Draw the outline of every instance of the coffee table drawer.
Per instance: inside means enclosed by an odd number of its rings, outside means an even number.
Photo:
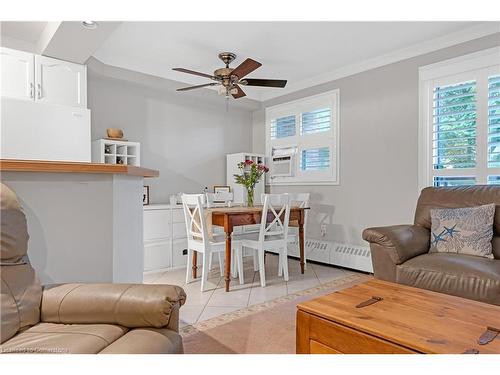
[[[311,354],[316,354],[327,353],[325,346],[331,349],[331,353],[337,352],[347,354],[391,354],[395,353],[404,354],[416,353],[411,350],[378,338],[335,323],[318,317],[313,315],[309,315],[309,345]],[[322,344],[321,348],[318,344]]]

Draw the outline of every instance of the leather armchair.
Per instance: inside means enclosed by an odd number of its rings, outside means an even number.
[[[413,225],[397,225],[393,226],[368,228],[363,231],[363,239],[369,242],[370,246],[375,277],[385,280],[500,305],[500,208],[495,211],[494,234],[492,245],[495,259],[491,259],[452,253],[439,253],[429,254],[431,221],[429,212],[433,208],[449,208],[475,206],[491,203],[500,204],[500,186],[471,186],[469,187],[443,188],[427,188],[422,191],[418,201]]]
[[[1,331],[0,352],[5,353],[183,353],[182,339],[178,332],[179,326],[179,309],[185,303],[186,295],[181,287],[169,285],[114,284],[69,284],[41,287],[26,255],[29,236],[27,230],[26,219],[15,194],[4,185],[0,183],[1,255],[1,285],[0,289]]]

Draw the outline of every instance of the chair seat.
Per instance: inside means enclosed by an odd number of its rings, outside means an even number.
[[[25,353],[31,350],[37,353],[65,353],[94,354],[99,352],[118,339],[127,333],[128,329],[122,326],[106,324],[66,324],[40,323],[15,336],[1,345],[2,352],[21,352]]]
[[[259,233],[250,233],[246,234],[238,235],[235,240],[237,242],[241,242],[242,246],[254,248],[258,248],[259,244]],[[266,236],[264,242],[264,246],[274,247],[274,245],[283,246],[281,243],[284,242],[284,236],[281,234],[275,235]]]
[[[105,348],[100,354],[116,354],[123,353],[146,354],[183,354],[183,349],[182,338],[178,333],[172,330],[164,328],[137,328],[130,331]]]
[[[500,305],[500,260],[460,254],[434,253],[421,255],[411,259],[397,266],[396,272],[397,282],[412,286],[485,302]]]

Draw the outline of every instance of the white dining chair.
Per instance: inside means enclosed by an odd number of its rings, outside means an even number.
[[[234,199],[234,194],[231,192],[220,191],[216,193],[205,193],[205,200],[207,208],[220,207],[229,207]],[[221,275],[224,275],[224,255],[219,252],[218,255],[219,266]],[[225,235],[223,228],[219,226],[213,226],[213,233],[221,236]],[[212,270],[213,258],[213,253],[209,259],[209,270]],[[233,275],[237,274],[233,271]]]
[[[209,260],[213,253],[225,253],[225,242],[224,237],[214,235],[209,237],[203,204],[203,194],[182,194],[182,201],[185,218],[188,246],[186,280],[186,284],[193,281],[191,277],[192,261],[193,250],[197,252],[203,256],[202,265],[201,290],[203,293],[208,278],[209,268]],[[233,241],[233,248],[238,245],[238,241]],[[238,269],[238,273],[242,273],[242,269]],[[221,274],[224,274],[222,267]]]
[[[262,288],[266,285],[265,275],[264,252],[271,249],[276,250],[279,255],[278,276],[284,276],[285,281],[289,280],[287,254],[288,230],[290,211],[290,196],[287,194],[263,194],[263,203],[260,227],[259,232],[255,234],[253,233],[239,236],[235,248],[235,254],[241,285],[243,281],[243,248],[253,249],[257,255],[258,268]]]
[[[290,206],[295,207],[308,208],[310,204],[310,193],[290,193]],[[296,242],[298,245],[299,235],[299,228],[295,226],[291,228],[289,225],[288,239],[288,243],[292,243]],[[304,232],[304,238],[306,233],[308,210],[304,210],[304,226],[303,224]],[[304,264],[307,264],[306,258],[306,254],[304,254]],[[305,243],[305,237],[304,240]],[[300,249],[299,252],[300,255]]]
[[[231,192],[220,191],[216,193],[205,193],[207,207],[221,206],[225,206],[229,207],[233,201],[234,199],[234,194]]]

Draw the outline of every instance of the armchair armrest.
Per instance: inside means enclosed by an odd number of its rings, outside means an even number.
[[[372,244],[377,244],[386,250],[394,264],[400,264],[413,257],[428,252],[430,244],[430,231],[422,226],[412,225],[398,225],[394,226],[368,228],[363,231],[362,238]]]
[[[41,321],[54,323],[79,324],[99,323],[104,324],[115,324],[131,328],[142,327],[152,327],[159,328],[167,326],[176,327],[177,322],[170,322],[170,319],[178,319],[178,310],[185,302],[187,296],[181,287],[169,285],[117,284],[63,284],[44,289],[42,297],[41,314]]]
[[[363,230],[363,239],[370,243],[372,261],[375,277],[381,279],[393,282],[397,282],[397,265],[403,263],[407,260],[421,254],[428,252],[430,243],[430,231],[422,226],[410,225],[397,225],[395,226],[371,228]]]

